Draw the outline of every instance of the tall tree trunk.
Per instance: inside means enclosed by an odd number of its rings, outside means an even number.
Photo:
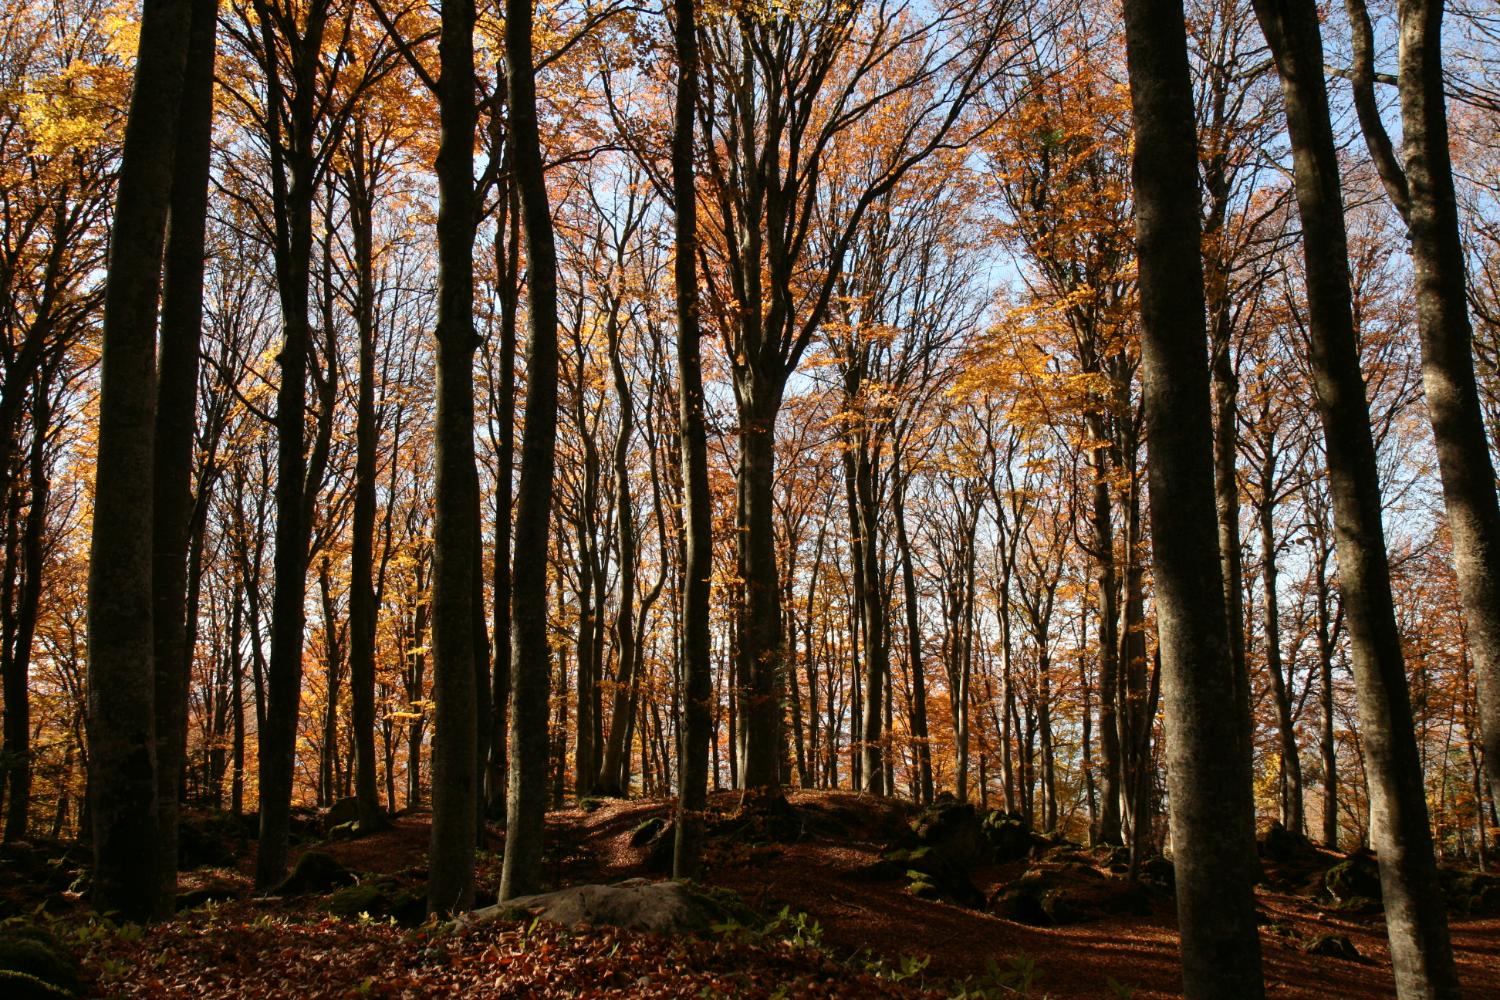
[[[738,610],[738,685],[737,696],[740,742],[744,749],[739,783],[749,799],[773,802],[780,798],[779,752],[779,690],[784,657],[774,525],[774,461],[775,425],[780,403],[780,389],[758,385],[741,406],[738,494],[739,559],[744,597]]]
[[[1477,690],[1485,763],[1492,796],[1500,801],[1500,571],[1500,503],[1475,380],[1471,325],[1467,307],[1466,260],[1459,227],[1445,103],[1441,45],[1442,0],[1402,0],[1398,5],[1400,24],[1400,88],[1406,175],[1409,185],[1409,224],[1415,277],[1424,392],[1432,424]]]
[[[94,895],[99,909],[117,911],[124,920],[142,920],[158,914],[161,885],[156,807],[157,793],[152,586],[153,467],[156,396],[156,319],[166,221],[171,195],[178,107],[183,85],[193,4],[187,0],[148,0],[143,9],[134,85],[121,160],[104,302],[97,469],[88,592],[90,803],[95,864]]]
[[[630,694],[637,682],[638,643],[634,632],[636,595],[637,551],[635,520],[630,484],[629,449],[634,430],[634,409],[620,344],[619,303],[614,302],[607,318],[606,331],[611,368],[620,414],[612,458],[615,482],[616,515],[620,598],[615,620],[617,659],[616,683],[609,731],[600,769],[599,792],[610,795],[625,795],[629,785],[621,780],[627,749],[625,722],[632,716]]]
[[[162,305],[160,363],[157,402],[153,483],[153,600],[158,832],[162,886],[160,917],[167,917],[176,891],[179,800],[178,793],[186,751],[188,700],[193,650],[187,638],[196,631],[187,623],[189,538],[194,509],[192,477],[197,416],[198,362],[202,320],[206,221],[213,118],[213,80],[218,9],[216,0],[192,0],[191,25],[177,129]]]
[[[1342,595],[1347,609],[1371,802],[1372,840],[1379,858],[1388,934],[1399,995],[1417,997],[1457,996],[1458,986],[1449,939],[1445,906],[1439,887],[1383,533],[1377,462],[1355,332],[1339,166],[1327,102],[1318,11],[1313,0],[1257,0],[1255,7],[1280,75],[1294,162],[1294,180],[1303,231],[1308,299],[1310,351],[1319,412],[1324,427]]]
[[[678,325],[678,424],[682,480],[686,494],[682,590],[681,687],[682,716],[679,740],[678,794],[673,862],[673,877],[684,878],[697,874],[707,786],[708,754],[712,723],[710,701],[713,695],[710,656],[711,499],[708,480],[707,435],[701,368],[701,334],[696,266],[698,240],[694,160],[696,110],[699,90],[697,30],[695,0],[674,0],[674,38],[677,61],[677,86],[672,143],[672,180],[675,214],[674,290]]]
[[[492,586],[492,697],[487,812],[496,819],[505,818],[507,771],[507,750],[511,668],[511,554],[512,542],[511,525],[515,440],[515,360],[519,290],[520,227],[518,193],[514,183],[508,183],[503,197],[502,225],[497,225],[496,262],[500,304],[499,367],[495,404],[498,431]]]
[[[1281,642],[1278,584],[1278,552],[1274,532],[1271,501],[1259,504],[1257,515],[1260,533],[1263,583],[1265,594],[1264,620],[1265,624],[1266,668],[1271,679],[1273,696],[1276,703],[1280,742],[1282,821],[1287,828],[1299,833],[1305,832],[1300,754],[1293,723],[1292,700],[1285,678],[1280,646]],[[1263,482],[1274,484],[1274,465],[1268,460]]]
[[[530,295],[527,377],[528,391],[515,524],[512,617],[511,746],[506,843],[499,897],[503,899],[533,891],[538,884],[547,790],[550,655],[547,632],[547,560],[555,455],[557,407],[557,269],[553,230],[539,137],[532,42],[532,4],[527,0],[506,0],[505,40],[511,132],[526,241]]]
[[[1251,767],[1239,728],[1217,535],[1203,281],[1197,199],[1183,195],[1197,190],[1198,170],[1192,89],[1181,0],[1127,0],[1125,10],[1128,73],[1136,127],[1134,175],[1141,306],[1144,404],[1151,459],[1149,467],[1155,572],[1168,739],[1168,769],[1184,987],[1187,997],[1258,997],[1264,995],[1249,862],[1255,857]]]
[[[441,71],[439,86],[441,133],[436,170],[439,184],[436,460],[432,632],[435,716],[432,755],[432,818],[428,912],[442,914],[465,911],[473,904],[478,793],[475,616],[479,609],[474,599],[475,563],[481,550],[474,446],[473,359],[477,341],[473,327],[473,246],[477,216],[474,203],[473,156],[476,123],[473,37],[475,10],[472,0],[446,0],[442,7],[439,47]]]
[[[40,604],[45,553],[44,547],[50,487],[46,446],[51,420],[51,389],[52,365],[46,365],[37,380],[32,401],[33,438],[29,460],[29,507],[20,538],[21,587],[17,607],[14,636],[5,662],[4,689],[5,715],[3,732],[6,774],[0,774],[0,786],[6,789],[3,841],[26,840],[31,800],[32,766],[29,677],[33,643]]]
[[[359,342],[354,499],[352,526],[349,613],[350,642],[349,659],[355,769],[355,794],[360,832],[374,831],[381,823],[375,761],[375,656],[377,613],[375,591],[374,536],[376,519],[377,421],[375,405],[376,345],[372,176],[366,160],[366,142],[362,119],[355,119],[349,175],[349,195],[356,276],[356,324]]]
[[[910,540],[907,533],[905,511],[906,471],[900,468],[899,453],[894,471],[895,478],[892,500],[893,516],[901,566],[904,609],[912,683],[912,736],[916,744],[919,778],[919,801],[929,803],[933,796],[933,778],[927,714],[926,685],[915,579]]]
[[[863,791],[877,795],[889,793],[884,780],[884,753],[882,728],[885,706],[883,702],[890,673],[887,617],[882,595],[880,564],[877,537],[878,515],[875,492],[876,468],[869,441],[862,439],[856,454],[856,472],[855,483],[863,583],[862,608],[865,640],[864,713],[862,730],[863,760]]]
[[[316,84],[328,11],[323,4],[312,4],[301,36],[291,39],[289,68],[296,85],[289,99],[280,82],[277,56],[268,53],[270,154],[276,230],[275,249],[277,280],[284,334],[278,359],[282,377],[277,393],[276,513],[270,662],[268,667],[265,724],[259,731],[259,836],[255,882],[262,891],[280,882],[286,871],[301,689],[307,567],[312,508],[304,450],[310,323],[309,319],[313,199],[315,194]],[[272,15],[258,2],[265,34],[274,34]],[[282,135],[283,114],[292,134]],[[269,53],[279,51],[269,36]]]

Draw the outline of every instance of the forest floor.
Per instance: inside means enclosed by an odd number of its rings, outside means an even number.
[[[253,841],[244,842],[218,865],[183,873],[179,902],[185,908],[173,921],[144,930],[88,920],[76,893],[60,887],[68,862],[34,857],[32,885],[10,880],[4,868],[25,868],[15,855],[0,855],[0,917],[41,906],[56,938],[81,959],[78,983],[82,994],[109,997],[427,997],[431,996],[558,997],[1172,997],[1179,993],[1175,906],[1165,887],[1135,895],[1125,912],[1087,912],[1085,922],[1037,927],[978,909],[912,895],[916,887],[889,875],[891,847],[911,843],[911,806],[842,793],[792,793],[796,831],[788,837],[750,835],[732,825],[736,796],[715,795],[703,883],[734,892],[758,917],[703,938],[667,938],[603,928],[574,932],[543,923],[504,920],[467,928],[420,922],[430,818],[422,812],[399,817],[389,830],[351,840],[303,843],[297,853],[321,851],[358,876],[358,886],[250,899]],[[1316,850],[1285,864],[1263,860],[1264,882],[1258,890],[1267,994],[1273,998],[1386,997],[1394,995],[1381,913],[1338,906],[1314,889],[1344,856]],[[670,803],[608,801],[549,814],[544,882],[557,886],[659,877]],[[1452,914],[1451,930],[1466,997],[1500,997],[1500,918]],[[966,875],[990,905],[1031,866],[1049,867],[1033,859],[973,865]],[[502,839],[496,835],[479,857],[480,885],[496,885]],[[1092,875],[1076,859],[1062,866],[1109,886],[1124,882],[1101,859]],[[1308,951],[1331,934],[1340,945],[1332,955]]]

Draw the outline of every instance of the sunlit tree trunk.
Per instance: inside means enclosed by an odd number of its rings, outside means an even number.
[[[1154,563],[1168,742],[1168,774],[1184,987],[1188,998],[1263,996],[1250,864],[1255,855],[1250,760],[1237,750],[1247,744],[1239,731],[1234,674],[1225,609],[1214,494],[1212,429],[1198,202],[1184,193],[1197,191],[1198,169],[1192,89],[1181,0],[1127,0],[1125,7],[1128,72],[1136,129],[1134,165],[1146,427],[1151,450],[1149,467]]]
[[[1317,8],[1313,0],[1256,0],[1256,12],[1273,53],[1281,80],[1294,164],[1294,180],[1303,233],[1307,281],[1310,352],[1319,411],[1325,434],[1341,590],[1347,611],[1371,804],[1372,840],[1379,859],[1387,927],[1398,992],[1403,997],[1458,996],[1444,901],[1438,884],[1423,781],[1385,547],[1377,461],[1355,331],[1339,166],[1323,74],[1323,55]]]

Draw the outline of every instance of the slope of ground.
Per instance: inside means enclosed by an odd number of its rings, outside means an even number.
[[[465,928],[420,923],[429,819],[422,813],[399,817],[390,829],[359,839],[318,842],[310,832],[299,853],[332,859],[333,881],[284,898],[248,899],[254,841],[240,841],[230,863],[184,874],[182,904],[199,908],[146,932],[88,922],[61,864],[44,896],[55,933],[83,957],[82,978],[89,993],[112,997],[417,997],[458,995],[506,997],[1002,997],[1168,997],[1177,995],[1175,910],[1168,890],[1141,895],[1134,909],[1064,926],[1031,926],[976,909],[916,896],[904,878],[872,878],[895,843],[910,843],[910,806],[841,793],[794,793],[791,814],[771,818],[772,830],[736,818],[734,795],[714,795],[703,882],[732,892],[758,915],[724,928],[710,940],[669,939],[602,928],[577,931],[513,920]],[[1270,997],[1387,997],[1393,991],[1379,910],[1332,908],[1297,885],[1342,857],[1320,852],[1306,871],[1268,866],[1268,886],[1260,890],[1267,992]],[[550,814],[544,878],[554,886],[658,876],[671,811],[669,803],[605,801]],[[1500,996],[1500,919],[1453,915],[1452,930],[1466,996]],[[992,898],[1035,861],[978,864],[968,873],[982,897]],[[481,885],[494,888],[503,838],[493,835],[479,859]],[[1307,953],[1308,946],[1328,934],[1347,940],[1357,955]],[[32,904],[18,893],[0,899],[0,917]]]

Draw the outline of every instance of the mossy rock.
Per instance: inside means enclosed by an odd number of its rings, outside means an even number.
[[[1342,903],[1355,898],[1382,899],[1382,893],[1378,864],[1373,856],[1366,852],[1356,852],[1328,870],[1324,877],[1324,886],[1329,895],[1337,902]]]
[[[320,851],[309,850],[299,856],[290,875],[275,888],[274,895],[289,896],[323,892],[355,884],[356,876],[330,855]]]
[[[956,864],[970,865],[988,851],[980,817],[972,804],[958,801],[951,796],[943,795],[922,810],[912,822],[911,828],[918,844],[934,848],[945,854]]]
[[[644,846],[656,837],[666,825],[666,820],[660,816],[653,816],[640,823],[631,831],[630,842],[631,846],[636,847]]]
[[[354,820],[332,826],[329,830],[325,840],[332,843],[354,840],[359,836],[358,821]]]
[[[251,834],[245,822],[229,813],[220,811],[185,811],[181,817],[178,830],[178,847],[179,869],[185,871],[206,867],[230,867],[236,862]]]
[[[1140,878],[1162,889],[1175,892],[1176,884],[1175,864],[1170,860],[1161,856],[1155,856],[1144,860],[1139,863],[1137,873]]]
[[[1305,954],[1332,957],[1355,962],[1364,962],[1363,957],[1347,936],[1336,934],[1322,934],[1309,941],[1303,948]]]
[[[583,812],[587,814],[595,812],[605,804],[606,800],[603,798],[595,796],[588,796],[581,799],[577,802],[577,807]]]
[[[1025,858],[1034,847],[1034,834],[1019,815],[993,810],[984,816],[981,825],[982,833],[993,861],[1002,864]]]
[[[1119,913],[1149,914],[1149,898],[1144,888],[1121,879],[1108,877],[1090,866],[1074,863],[1034,867],[995,895],[990,902],[991,911],[1002,917],[1035,926],[1060,926],[1088,922]]]
[[[946,853],[931,846],[924,845],[915,848],[891,850],[884,857],[882,862],[898,872],[904,871],[906,878],[932,886],[936,896],[923,896],[920,898],[934,898],[972,909],[983,909],[985,902],[983,895],[974,885],[965,867],[956,863]]]
[[[1317,850],[1306,835],[1296,831],[1290,830],[1279,821],[1273,821],[1257,845],[1260,856],[1272,861],[1283,863],[1316,860]]]
[[[1361,896],[1355,896],[1333,902],[1327,909],[1343,915],[1357,917],[1366,917],[1379,915],[1383,913],[1383,903],[1378,899]]]
[[[78,996],[79,991],[78,963],[74,956],[46,927],[24,918],[13,918],[0,923],[0,994],[11,1000],[53,1000],[57,998]]]
[[[426,911],[425,891],[419,886],[405,886],[395,879],[387,876],[374,876],[354,885],[342,888],[331,894],[323,905],[323,909],[336,916],[350,919],[365,914],[377,919],[394,918],[403,926],[416,926],[425,919]]]

